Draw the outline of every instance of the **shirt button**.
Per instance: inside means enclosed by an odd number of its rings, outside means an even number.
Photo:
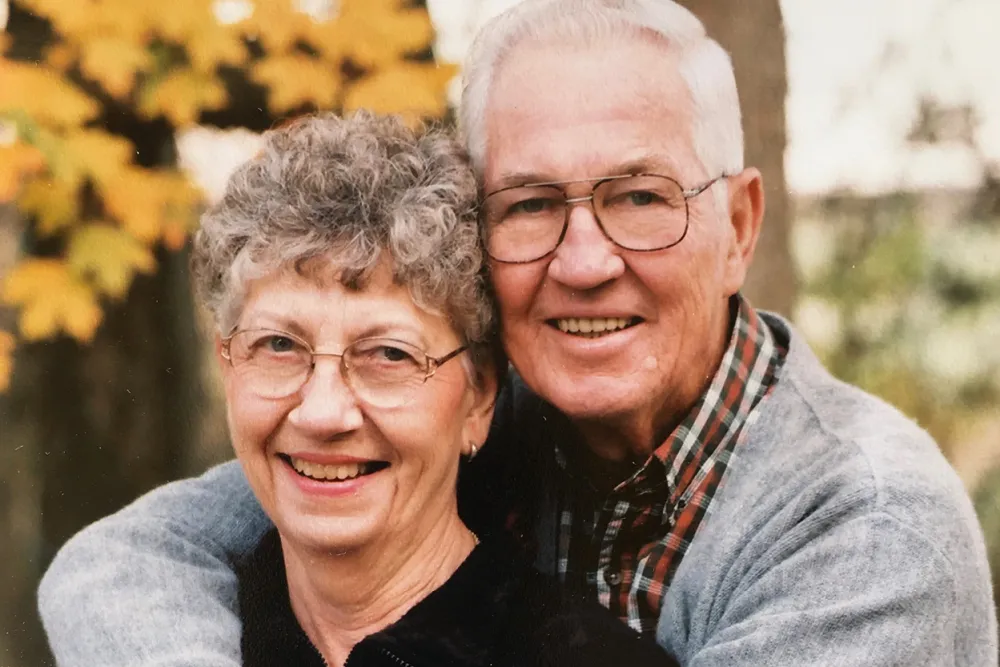
[[[620,573],[616,571],[605,571],[604,575],[604,579],[607,584],[611,586],[615,586],[619,585],[622,581],[622,577]]]

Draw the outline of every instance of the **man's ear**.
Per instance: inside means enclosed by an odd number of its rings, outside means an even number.
[[[763,222],[765,207],[765,197],[761,173],[756,168],[748,167],[738,174],[727,178],[729,207],[729,215],[732,232],[726,258],[726,290],[728,294],[734,294],[742,288],[752,260]]]

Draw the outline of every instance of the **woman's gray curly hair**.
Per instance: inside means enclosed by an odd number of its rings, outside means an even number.
[[[224,336],[236,325],[250,281],[289,267],[301,272],[314,259],[329,261],[346,287],[359,289],[383,259],[389,259],[395,280],[408,288],[415,302],[424,309],[444,314],[472,348],[477,367],[489,358],[493,307],[486,282],[476,214],[477,186],[466,155],[458,142],[441,130],[414,132],[399,120],[362,111],[343,118],[330,113],[307,116],[265,134],[262,151],[231,175],[223,198],[203,215],[194,243],[192,266],[196,290]]]

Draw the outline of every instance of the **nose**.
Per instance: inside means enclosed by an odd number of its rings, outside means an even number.
[[[301,401],[288,415],[289,422],[309,436],[319,439],[328,439],[357,430],[362,426],[364,418],[356,397],[346,382],[340,368],[340,358],[332,357],[317,357],[312,374],[301,390]]]
[[[621,276],[625,269],[625,264],[617,246],[605,235],[595,216],[591,205],[584,203],[571,206],[564,239],[556,250],[548,268],[548,274],[550,278],[574,290],[586,290],[596,288]]]

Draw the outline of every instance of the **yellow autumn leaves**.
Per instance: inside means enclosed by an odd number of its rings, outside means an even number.
[[[0,295],[6,303],[21,306],[19,325],[21,335],[28,340],[36,340],[50,336],[56,331],[61,330],[84,342],[91,340],[101,319],[101,311],[92,289],[78,277],[73,274],[67,264],[59,260],[43,259],[32,259],[19,264],[6,278]]]
[[[11,358],[15,342],[13,335],[0,329],[0,392],[6,391],[9,385],[10,379],[12,372],[12,363]]]
[[[43,154],[37,149],[32,146],[21,143],[12,142],[6,145],[0,145],[0,202],[9,201],[16,196],[21,177],[39,172],[44,168],[45,163]]]
[[[20,307],[19,332],[25,340],[34,340],[50,337],[55,331],[62,331],[82,342],[90,342],[103,316],[96,295],[101,293],[117,298],[124,298],[136,272],[148,273],[154,270],[155,262],[151,250],[132,237],[109,225],[87,224],[76,229],[69,242],[68,261],[32,258],[19,263],[4,279],[0,297],[6,302]],[[0,387],[4,383],[0,367]]]
[[[93,339],[108,301],[124,300],[136,275],[156,271],[154,248],[181,249],[196,220],[203,195],[168,158],[152,167],[139,165],[134,141],[112,129],[108,120],[124,110],[142,121],[165,120],[173,130],[193,125],[204,112],[226,109],[232,102],[227,82],[235,71],[265,89],[268,111],[275,117],[309,108],[353,110],[359,108],[403,115],[413,120],[442,116],[446,110],[446,88],[456,69],[407,57],[428,50],[434,34],[427,11],[403,0],[331,0],[326,14],[304,14],[298,0],[173,0],[164,3],[129,0],[13,0],[17,7],[49,22],[55,35],[35,62],[13,59],[10,48],[21,36],[0,34],[0,204],[12,201],[30,226],[30,237],[58,250],[43,257],[23,256],[0,280],[0,302],[17,310],[17,338],[34,341],[65,333],[82,342]],[[0,392],[7,387],[15,335],[0,329]]]

